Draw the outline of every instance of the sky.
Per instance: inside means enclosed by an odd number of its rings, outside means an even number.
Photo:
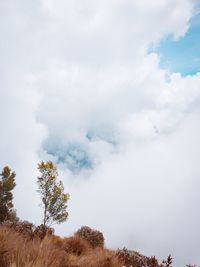
[[[190,27],[189,29],[183,38],[174,41],[172,36],[170,35],[162,40],[157,47],[152,48],[151,52],[152,51],[159,53],[160,57],[160,67],[164,68],[168,68],[172,72],[180,72],[183,76],[190,75],[194,75],[200,71],[200,48],[199,44],[200,38],[200,18],[199,11],[190,19]]]
[[[84,224],[104,232],[106,246],[110,248],[127,247],[140,252],[148,256],[155,255],[161,260],[171,253],[174,259],[174,265],[178,267],[189,263],[199,265],[200,261],[199,249],[200,245],[200,211],[199,207],[200,167],[199,163],[200,153],[200,104],[199,42],[200,25],[199,2],[194,0],[143,0],[137,1],[107,0],[37,0],[33,1],[19,0],[0,0],[0,30],[1,34],[0,51],[0,167],[8,165],[17,173],[14,203],[20,218],[40,224],[43,211],[39,208],[40,198],[36,191],[37,164],[42,160],[52,160],[57,164],[59,176],[70,196],[68,221],[56,227],[56,233],[63,236],[72,234]]]

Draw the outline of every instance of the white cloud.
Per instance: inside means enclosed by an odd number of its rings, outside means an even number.
[[[196,250],[199,246],[199,236],[198,225],[200,220],[198,209],[199,195],[198,190],[200,169],[198,162],[200,148],[198,144],[200,127],[198,126],[199,114],[199,109],[198,112],[193,112],[184,119],[174,134],[168,135],[161,135],[150,142],[136,142],[128,145],[124,150],[117,154],[112,154],[103,161],[103,163],[94,170],[88,180],[77,180],[77,177],[70,177],[74,179],[65,183],[71,194],[70,212],[71,217],[67,225],[59,226],[59,232],[62,233],[66,231],[70,234],[83,224],[87,224],[103,231],[105,235],[108,246],[113,247],[121,247],[125,245],[131,248],[139,250],[148,255],[159,255],[160,259],[166,257],[168,252],[173,254],[177,265],[185,264],[189,262],[199,262],[198,254]],[[79,178],[83,177],[82,173]]]
[[[62,234],[68,234],[84,223],[100,229],[105,233],[107,245],[116,247],[125,245],[148,254],[155,254],[162,258],[171,252],[177,260],[177,265],[200,261],[199,255],[195,248],[199,246],[198,224],[200,219],[196,206],[199,201],[197,188],[200,171],[198,165],[199,154],[198,139],[200,129],[198,125],[200,92],[200,74],[183,77],[179,74],[159,69],[159,55],[147,53],[149,47],[158,43],[161,39],[170,34],[176,39],[184,35],[188,28],[193,9],[193,1],[186,0],[132,1],[81,1],[47,0],[35,1],[31,4],[21,0],[15,1],[8,0],[0,3],[0,24],[3,42],[0,43],[1,93],[0,115],[2,128],[0,132],[1,165],[9,164],[17,173],[16,205],[20,216],[38,222],[40,218],[36,191],[36,164],[42,158],[60,159],[60,172],[65,184],[71,195],[69,223],[56,228]],[[68,169],[71,165],[71,169],[80,166],[80,172],[72,172]],[[31,210],[22,203],[31,203]],[[85,164],[92,168],[81,168]]]
[[[30,85],[31,77],[26,77],[24,74],[21,78],[19,72],[17,77],[15,77],[15,73],[10,72],[10,79],[2,80],[1,87],[1,94],[0,117],[1,124],[0,139],[0,149],[1,153],[0,158],[1,168],[6,165],[9,165],[17,174],[16,181],[17,179],[17,187],[15,193],[16,197],[15,198],[16,204],[19,208],[17,213],[24,218],[28,217],[35,221],[35,215],[33,211],[37,212],[37,204],[38,202],[34,192],[35,186],[35,179],[37,162],[39,161],[38,153],[41,149],[42,142],[46,135],[45,127],[37,122],[36,121],[35,116],[39,100],[39,94]]]

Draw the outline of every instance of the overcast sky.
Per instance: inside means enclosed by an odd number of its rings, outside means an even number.
[[[32,221],[38,225],[41,221],[42,212],[38,206],[39,197],[36,191],[37,163],[41,160],[53,160],[58,166],[60,177],[64,183],[66,191],[70,193],[69,218],[67,222],[55,228],[59,235],[69,235],[83,225],[101,230],[104,234],[107,246],[113,248],[126,246],[131,249],[138,250],[148,256],[155,255],[161,260],[171,253],[177,267],[190,263],[200,264],[200,193],[200,72],[199,28],[200,29],[199,1],[185,0],[45,0],[0,0],[0,124],[0,166],[9,165],[16,173],[15,205],[20,218]]]

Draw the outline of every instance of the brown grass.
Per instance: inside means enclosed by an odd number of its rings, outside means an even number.
[[[29,228],[27,223],[20,224],[20,231],[8,225],[0,225],[0,267],[121,267],[125,265],[127,267],[172,267],[172,258],[170,254],[166,260],[159,263],[155,257],[146,257],[139,253],[125,248],[115,251],[100,247],[92,247],[90,243],[76,234],[74,236],[62,238],[51,233],[45,235],[44,238],[37,234],[31,235],[29,233]],[[21,229],[21,225],[25,226],[25,230]],[[187,267],[195,267],[195,265],[187,265]]]
[[[36,237],[31,239],[22,233],[20,233],[14,229],[7,226],[0,226],[0,267],[120,267],[121,265],[115,253],[109,250],[101,248],[92,249],[88,242],[77,236],[63,238],[53,235],[48,235],[43,239]]]
[[[69,254],[74,254],[78,256],[82,255],[88,252],[88,251],[90,247],[87,241],[84,240],[77,236],[73,236],[71,237],[67,237],[63,239],[62,244],[62,250],[63,248],[65,252]]]
[[[77,261],[77,265],[83,267],[121,267],[122,265],[119,261],[114,252],[110,250],[99,248],[95,248],[97,249],[92,250],[86,255],[78,258]]]

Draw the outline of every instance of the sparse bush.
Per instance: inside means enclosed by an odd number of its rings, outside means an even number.
[[[22,221],[14,222],[6,221],[3,225],[7,227],[8,228],[12,229],[16,232],[21,234],[27,237],[33,238],[34,234],[34,225],[31,223],[27,221]]]
[[[33,239],[35,237],[42,239],[48,234],[48,235],[52,235],[54,233],[54,229],[43,225],[36,226],[33,224],[27,221],[23,221],[13,222],[8,221],[2,224],[2,225],[7,227],[8,228],[12,229],[16,232],[20,233],[21,234],[27,238]]]
[[[158,262],[158,260],[154,257],[156,256],[152,256],[152,257],[147,258],[147,267],[161,267],[161,266],[164,267],[166,265],[162,265],[160,266]]]
[[[50,227],[46,226],[42,224],[38,226],[34,229],[34,236],[39,237],[41,239],[43,239],[46,235],[50,235],[54,234],[54,229]]]
[[[128,266],[141,267],[147,266],[147,262],[148,258],[144,256],[137,252],[130,250],[129,250],[124,247],[123,249],[118,249],[116,253],[117,257],[118,257],[122,264],[128,267]]]
[[[170,254],[167,258],[168,259],[161,261],[163,262],[159,264],[159,263],[155,256],[149,257],[144,256],[139,253],[135,251],[129,250],[124,247],[123,249],[118,249],[116,252],[117,257],[118,257],[122,264],[126,266],[127,267],[131,266],[136,267],[172,267],[172,258]]]
[[[100,231],[89,228],[91,227],[86,226],[82,226],[75,234],[75,235],[80,237],[88,242],[93,248],[98,247],[103,247],[104,245],[104,237],[102,233]]]
[[[71,254],[75,254],[79,256],[85,253],[89,248],[88,242],[78,236],[72,236],[74,237],[64,238],[63,242],[63,246],[62,247],[67,253]]]
[[[161,265],[161,267],[163,266],[166,267],[172,267],[173,260],[172,262],[173,258],[171,256],[170,254],[165,261],[164,259]]]
[[[144,256],[139,253],[135,251],[129,250],[124,247],[123,249],[118,249],[116,252],[117,257],[118,257],[122,264],[126,266],[127,267],[131,266],[136,267],[172,267],[172,258],[170,254],[167,258],[167,259],[162,261],[162,263],[159,263],[155,256],[149,257]]]

